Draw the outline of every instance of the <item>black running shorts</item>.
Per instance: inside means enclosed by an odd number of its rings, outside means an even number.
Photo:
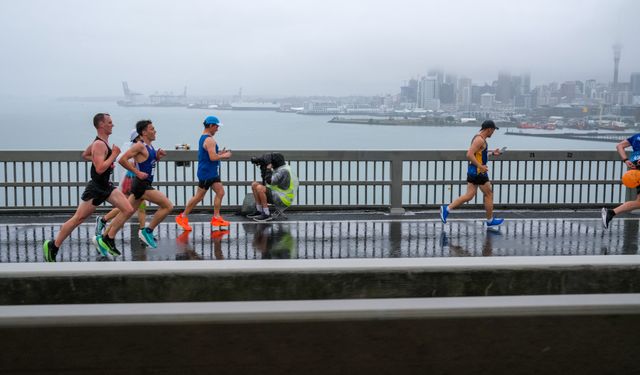
[[[140,179],[136,177],[133,181],[131,189],[131,194],[133,194],[136,200],[140,200],[147,190],[155,190],[152,186],[150,181],[146,180],[140,180]]]
[[[207,190],[215,183],[219,183],[221,182],[221,178],[220,177],[216,177],[216,178],[204,180],[199,180],[198,186],[206,191]]]
[[[488,182],[489,182],[489,179],[488,174],[482,173],[484,174],[477,174],[473,175],[471,174],[467,174],[467,182],[471,183],[475,185],[483,185]]]
[[[107,200],[112,192],[115,188],[110,182],[108,186],[102,186],[94,181],[90,181],[84,191],[81,197],[82,201],[87,201],[91,200],[92,206],[99,206]]]

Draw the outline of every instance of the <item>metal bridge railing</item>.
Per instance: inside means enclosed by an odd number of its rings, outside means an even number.
[[[299,177],[300,185],[294,209],[310,209],[387,208],[398,214],[407,208],[434,208],[441,204],[448,203],[466,191],[466,168],[465,151],[297,151],[281,151]],[[493,158],[488,163],[491,179],[494,186],[494,202],[497,208],[571,208],[610,205],[626,200],[631,191],[620,184],[620,179],[626,168],[614,151],[509,151],[502,156]],[[0,151],[0,212],[25,211],[73,211],[89,177],[90,163],[81,159],[81,151]],[[168,151],[167,157],[158,163],[154,185],[168,196],[177,208],[183,207],[194,193],[197,185],[197,151]],[[250,161],[251,156],[260,156],[265,151],[235,151],[231,160],[222,162],[222,177],[226,190],[222,207],[234,209],[241,205],[252,181],[260,179],[259,171]],[[471,207],[482,207],[482,193],[471,202]],[[210,206],[213,202],[213,195],[208,194],[203,205]]]

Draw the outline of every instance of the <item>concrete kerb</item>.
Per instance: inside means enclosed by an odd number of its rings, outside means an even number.
[[[47,264],[38,263],[20,264],[0,264],[0,287],[4,292],[0,299],[0,305],[111,303],[187,302],[326,299],[444,297],[613,293],[640,293],[640,283],[635,282],[640,274],[640,255],[614,256],[493,257],[483,258],[294,260],[123,262],[105,263],[99,262]]]

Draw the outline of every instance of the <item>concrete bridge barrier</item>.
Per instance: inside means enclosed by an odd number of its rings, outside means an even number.
[[[233,261],[98,262],[47,264],[40,263],[0,264],[0,305],[185,302],[386,298],[491,296],[613,293],[640,293],[640,256],[634,255],[614,256],[489,257],[449,258],[359,259]]]
[[[245,374],[249,373],[268,374],[426,374],[568,374],[632,374],[638,371],[636,354],[640,348],[640,294],[570,295],[389,299],[122,304],[35,306],[0,306],[0,374]]]

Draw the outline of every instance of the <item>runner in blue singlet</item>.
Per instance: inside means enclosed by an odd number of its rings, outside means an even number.
[[[160,207],[153,216],[149,225],[145,228],[141,228],[138,233],[139,238],[149,247],[156,249],[157,245],[152,233],[159,223],[173,210],[173,205],[163,192],[154,189],[152,185],[156,162],[165,156],[166,152],[161,149],[156,150],[151,144],[156,138],[156,131],[151,120],[143,120],[136,123],[136,128],[141,137],[142,141],[135,144],[123,154],[119,161],[122,166],[136,176],[132,184],[131,194],[129,200],[133,207],[137,207],[145,200],[156,204]],[[114,238],[117,232],[132,215],[125,215],[121,213],[114,219],[108,232],[97,241],[101,247],[115,247]],[[137,162],[138,169],[128,161],[132,158]]]
[[[626,165],[628,169],[638,169],[640,166],[640,132],[618,143],[616,147],[619,156]],[[628,201],[620,205],[613,209],[608,209],[604,207],[601,210],[601,215],[603,227],[608,230],[609,224],[614,217],[615,216],[622,213],[640,209],[640,185],[636,189],[636,199],[632,201]],[[632,154],[628,158],[625,149],[629,147],[632,147]]]
[[[176,216],[176,223],[181,226],[184,230],[188,231],[192,230],[188,218],[189,213],[193,210],[195,206],[203,200],[209,188],[213,189],[215,193],[214,201],[213,214],[211,221],[211,225],[215,227],[229,227],[229,222],[223,219],[220,214],[222,199],[225,193],[220,174],[220,164],[222,159],[229,159],[232,155],[231,151],[224,149],[220,151],[214,136],[222,125],[218,118],[214,116],[209,116],[203,121],[204,129],[198,143],[198,167],[197,174],[199,182],[197,190],[195,194],[188,202],[183,212]]]

